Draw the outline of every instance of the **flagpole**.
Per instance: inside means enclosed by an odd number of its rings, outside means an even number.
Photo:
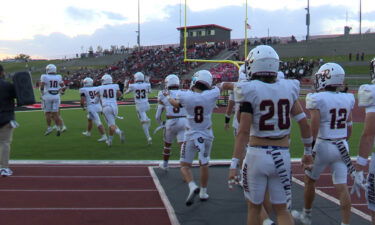
[[[248,1],[246,0],[246,6],[245,21],[244,28],[245,26],[245,40],[244,45],[245,43],[244,50],[244,56],[246,59],[248,51],[248,49],[247,51],[248,47],[248,40],[247,35],[248,35],[247,31],[248,17]]]

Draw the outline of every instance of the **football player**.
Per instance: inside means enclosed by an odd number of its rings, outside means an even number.
[[[65,86],[61,76],[62,75],[56,74],[57,70],[56,66],[52,64],[46,65],[46,74],[41,75],[41,84],[40,88],[42,97],[43,106],[45,113],[47,124],[47,129],[45,135],[49,134],[53,131],[53,127],[51,125],[51,121],[53,120],[57,126],[56,131],[57,129],[57,136],[60,136],[62,129],[62,123],[61,119],[59,115],[59,108],[61,100],[59,95],[65,91]]]
[[[121,96],[121,92],[120,92],[118,84],[113,84],[112,77],[108,74],[104,74],[101,79],[102,85],[98,87],[97,94],[100,98],[101,103],[104,116],[105,116],[106,121],[109,128],[109,134],[108,138],[106,142],[109,147],[112,146],[113,136],[115,133],[119,135],[122,144],[125,140],[124,132],[116,125],[116,118],[118,118],[118,113],[117,98]]]
[[[142,72],[138,72],[134,74],[134,82],[133,84],[129,84],[129,86],[125,94],[132,92],[134,93],[134,99],[136,106],[137,115],[142,125],[143,130],[146,136],[146,137],[148,144],[152,144],[152,139],[149,133],[150,122],[151,122],[146,113],[148,110],[149,112],[150,106],[148,100],[148,95],[151,91],[151,87],[150,83],[146,83],[144,74]]]
[[[349,150],[347,141],[351,135],[352,123],[352,112],[355,102],[353,94],[339,92],[339,88],[344,84],[345,73],[342,67],[335,63],[326,63],[319,68],[313,79],[316,93],[309,93],[306,97],[306,108],[309,109],[311,117],[311,127],[312,133],[315,143],[313,151],[315,152],[314,162],[311,170],[305,170],[304,207],[302,212],[299,217],[303,224],[307,225],[311,224],[311,213],[315,192],[315,183],[319,178],[321,173],[328,167],[331,169],[332,181],[339,197],[342,219],[342,225],[346,225],[350,223],[351,207],[351,201],[347,185],[347,175],[355,172],[348,153]]]
[[[372,84],[367,84],[360,86],[358,93],[358,105],[366,109],[366,113],[363,132],[360,140],[359,149],[359,153],[357,158],[356,165],[357,172],[354,181],[356,182],[353,186],[359,190],[360,192],[360,188],[366,189],[366,197],[368,204],[368,208],[371,210],[372,224],[375,224],[375,154],[373,151],[371,155],[371,160],[368,173],[367,181],[366,182],[363,174],[368,162],[368,157],[371,152],[372,148],[374,144],[375,136],[375,84],[375,57],[370,64],[371,78]]]
[[[306,117],[298,100],[299,96],[299,81],[293,80],[277,79],[279,64],[279,56],[271,46],[261,45],[251,50],[245,62],[246,75],[249,81],[235,84],[234,90],[236,101],[240,101],[240,113],[239,128],[236,139],[234,152],[229,173],[229,181],[235,179],[237,166],[243,154],[243,149],[247,148],[246,154],[242,168],[242,178],[244,193],[248,203],[248,225],[262,225],[261,217],[262,205],[268,190],[270,201],[276,214],[278,225],[293,225],[294,221],[289,211],[291,204],[291,168],[289,148],[289,137],[291,126],[291,115],[298,122],[306,152],[311,154],[312,137]]]
[[[160,165],[160,168],[167,170],[168,168],[168,163],[171,152],[171,146],[174,140],[177,139],[177,142],[181,149],[184,138],[187,120],[186,119],[186,110],[182,107],[175,107],[170,104],[167,98],[163,95],[163,91],[160,91],[158,95],[158,106],[155,117],[159,124],[161,125],[163,124],[161,116],[165,109],[166,119],[164,131],[164,140],[163,161]],[[169,74],[165,79],[165,88],[169,91],[169,95],[173,98],[177,97],[181,91],[179,90],[180,82],[178,76],[174,74]]]
[[[85,136],[91,136],[91,131],[93,126],[93,122],[97,126],[100,134],[101,134],[101,138],[97,140],[100,142],[104,142],[107,141],[107,137],[105,133],[104,127],[101,122],[100,115],[98,114],[102,112],[102,108],[100,104],[98,97],[97,99],[98,87],[93,87],[93,81],[90,77],[86,77],[83,81],[83,86],[85,87],[80,88],[79,92],[81,97],[80,103],[82,108],[85,110],[87,110],[87,114],[88,122],[87,130],[82,133]]]
[[[188,184],[189,192],[186,202],[187,207],[193,204],[195,196],[199,194],[200,200],[203,201],[208,200],[209,196],[207,193],[208,177],[208,168],[212,144],[213,140],[212,121],[211,119],[213,111],[216,106],[216,102],[220,95],[220,90],[217,86],[212,88],[212,74],[206,70],[200,70],[193,75],[191,86],[191,90],[187,91],[181,91],[175,100],[168,92],[165,93],[172,106],[178,108],[185,108],[187,115],[187,128],[185,132],[185,141],[182,145],[180,158],[181,172],[184,179]],[[191,170],[192,163],[197,152],[198,154],[200,169],[200,189],[195,182]]]

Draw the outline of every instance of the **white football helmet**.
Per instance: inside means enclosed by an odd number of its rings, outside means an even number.
[[[212,74],[207,70],[199,70],[193,75],[191,83],[191,87],[198,83],[198,82],[203,84],[209,88],[211,88],[213,79]]]
[[[339,65],[335,63],[326,63],[320,67],[317,73],[313,76],[315,89],[316,90],[318,91],[323,89],[328,86],[336,87],[341,86],[344,84],[345,72],[343,68]]]
[[[57,71],[57,69],[55,65],[53,64],[48,64],[46,67],[46,72],[47,74],[56,73]]]
[[[271,47],[267,45],[259,45],[250,51],[247,57],[245,62],[245,66],[247,78],[249,81],[254,75],[261,76],[277,76],[277,73],[279,69],[279,57],[275,50]]]
[[[165,79],[165,85],[167,88],[170,87],[179,87],[180,85],[180,81],[177,75],[173,74],[168,75]]]
[[[245,64],[242,64],[239,69],[239,73],[238,82],[242,82],[247,80],[246,73]]]
[[[93,86],[93,81],[94,83],[93,79],[89,78],[91,77],[86,77],[83,81],[83,85],[84,87],[88,87]]]
[[[136,72],[134,75],[134,81],[137,82],[144,82],[145,77],[143,73],[141,72]]]
[[[375,84],[375,58],[373,58],[370,63],[370,68],[371,82]]]
[[[111,75],[107,74],[104,74],[101,79],[101,81],[102,85],[107,84],[112,84],[113,82]]]

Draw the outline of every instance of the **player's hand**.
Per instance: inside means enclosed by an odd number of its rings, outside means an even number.
[[[170,94],[168,90],[163,90],[163,92],[162,92],[164,96],[169,96],[169,94]]]
[[[231,191],[233,189],[234,185],[238,184],[239,183],[237,173],[237,169],[229,169],[228,182],[228,187]]]
[[[311,171],[313,166],[313,156],[311,155],[304,155],[301,161],[302,162],[302,166],[304,170],[308,170]]]
[[[225,123],[224,126],[224,130],[227,131],[228,131],[230,126],[229,127],[229,123]]]
[[[352,194],[356,193],[357,197],[360,198],[361,194],[361,189],[366,190],[366,182],[364,176],[363,170],[361,171],[356,171],[351,174],[351,178],[352,177],[354,181],[350,194]]]

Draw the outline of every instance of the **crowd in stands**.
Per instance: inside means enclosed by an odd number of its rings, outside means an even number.
[[[94,83],[98,84],[102,75],[105,73],[111,74],[115,82],[122,81],[131,80],[133,74],[139,71],[143,72],[146,76],[150,77],[150,83],[156,83],[161,82],[164,77],[172,73],[182,75],[186,74],[193,69],[200,65],[197,62],[189,63],[183,62],[184,57],[183,48],[170,46],[166,48],[150,48],[131,51],[125,59],[104,68],[94,69],[83,67],[74,71],[66,71],[67,75],[63,77],[65,82],[70,88],[79,88],[81,84],[81,80],[86,77],[90,77],[94,79]],[[208,43],[206,44],[196,44],[188,47],[187,56],[192,59],[209,59],[219,54],[223,50],[229,47],[235,49],[238,44],[227,46],[223,43]]]
[[[319,66],[320,61],[319,60],[315,60],[309,59],[311,60],[305,60],[302,58],[289,62],[285,61],[280,63],[280,71],[284,72],[285,78],[300,79],[304,77],[308,77],[311,76],[313,72],[314,66]]]

